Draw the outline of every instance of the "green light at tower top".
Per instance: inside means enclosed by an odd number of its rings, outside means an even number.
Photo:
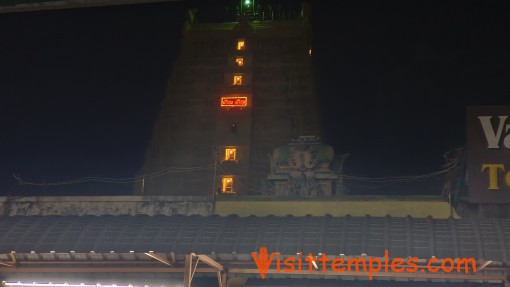
[[[239,1],[240,5],[240,15],[248,15],[253,17],[256,15],[255,10],[255,5],[254,0],[241,0]]]

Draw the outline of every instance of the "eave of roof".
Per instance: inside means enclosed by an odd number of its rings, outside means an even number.
[[[28,216],[0,217],[0,253],[7,254],[11,252],[44,254],[59,253],[88,253],[92,251],[99,253],[123,253],[152,251],[162,253],[173,253],[179,256],[193,252],[203,254],[230,254],[233,258],[228,260],[239,260],[234,256],[248,255],[264,246],[270,251],[291,255],[300,252],[325,253],[332,256],[384,256],[386,249],[392,257],[429,259],[434,256],[438,258],[471,258],[501,262],[509,267],[510,227],[510,220],[502,219],[446,219],[399,217],[370,217],[294,216],[240,217],[235,215],[227,216],[145,216]]]

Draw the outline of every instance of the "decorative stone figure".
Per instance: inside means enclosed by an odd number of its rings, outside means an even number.
[[[275,148],[270,158],[271,173],[267,179],[273,184],[275,195],[310,196],[329,196],[334,193],[332,189],[334,185],[332,182],[339,179],[339,174],[330,169],[330,164],[333,160],[334,156],[334,151],[331,146],[321,143],[318,137],[312,136],[302,136],[292,141],[288,145]]]

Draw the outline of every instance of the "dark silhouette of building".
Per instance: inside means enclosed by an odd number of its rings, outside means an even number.
[[[196,10],[189,10],[182,37],[181,52],[169,81],[167,94],[163,102],[159,118],[154,128],[152,140],[148,148],[140,175],[146,175],[141,186],[136,186],[135,193],[149,195],[213,195],[217,193],[260,194],[266,187],[265,180],[270,171],[270,155],[274,149],[300,136],[320,136],[319,113],[314,89],[311,56],[312,51],[308,8],[304,3],[301,15],[295,18],[283,20],[273,20],[249,10],[245,11],[236,22],[210,23],[200,23],[196,21]]]

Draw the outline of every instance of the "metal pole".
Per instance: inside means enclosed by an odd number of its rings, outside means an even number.
[[[217,150],[214,146],[213,148],[214,156],[214,168],[213,181],[212,192],[213,192],[212,196],[213,202],[215,201],[215,197],[216,191],[215,192],[216,185],[216,181],[217,163]]]
[[[192,269],[192,262],[193,260],[191,255],[185,255],[185,259],[184,276],[184,287],[191,287],[191,283],[193,278]]]
[[[448,200],[450,212],[450,217],[453,217],[453,209],[451,197],[451,190],[448,194]]]

